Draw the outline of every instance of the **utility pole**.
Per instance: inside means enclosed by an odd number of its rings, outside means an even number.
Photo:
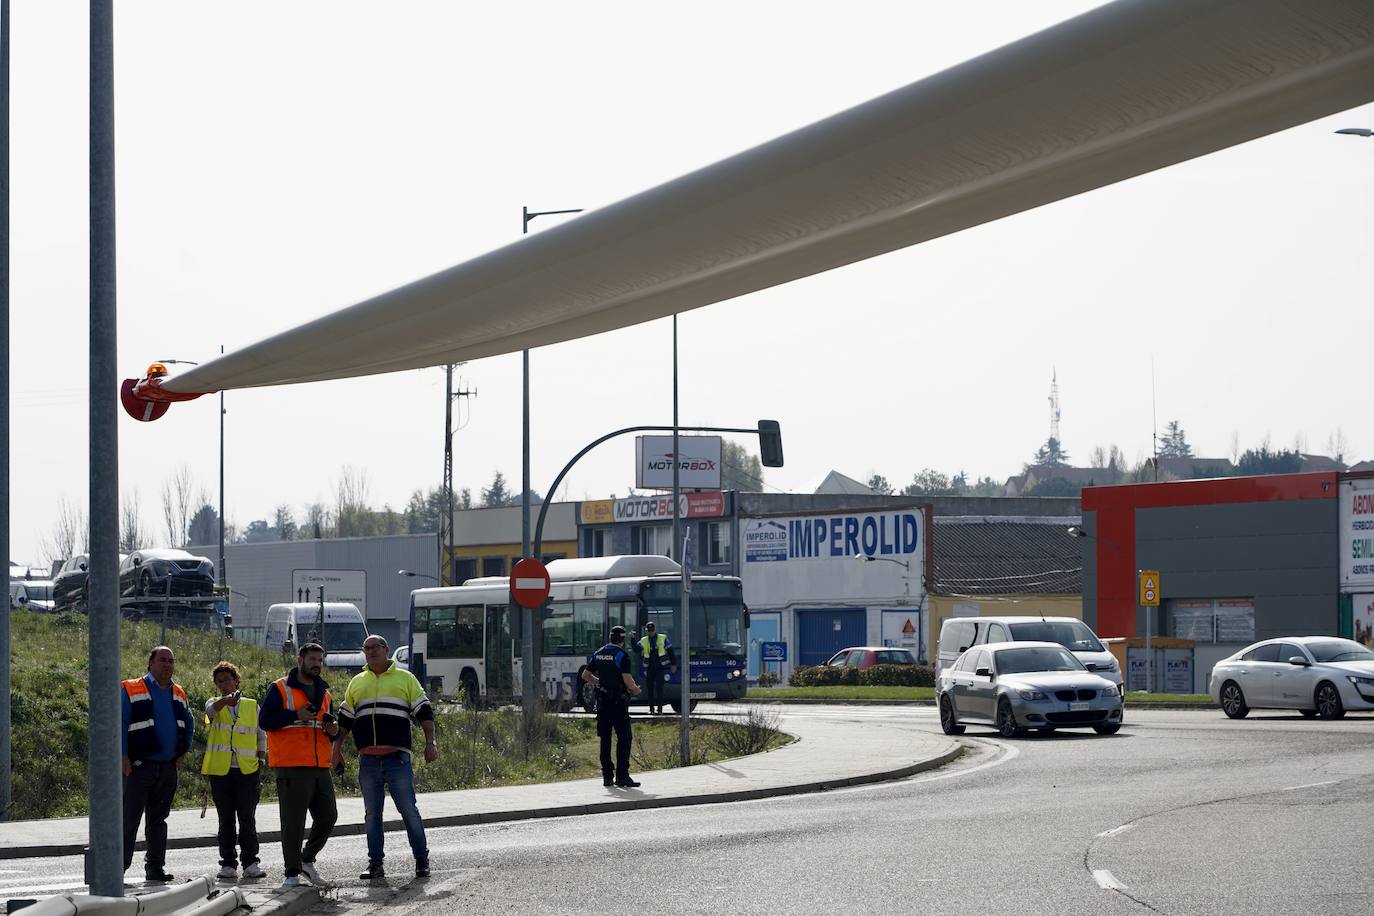
[[[453,519],[454,507],[452,446],[453,438],[452,407],[455,399],[476,396],[476,390],[461,389],[455,392],[453,388],[453,377],[456,364],[448,364],[446,368],[444,459],[442,491],[444,506],[439,525],[439,585],[458,584],[450,581],[448,574],[453,547]]]
[[[9,1],[0,0],[0,366],[7,367],[0,382],[0,460],[0,558],[5,560],[7,571],[10,555],[9,524],[10,489],[9,466],[10,443],[9,326],[9,73]],[[11,755],[11,641],[10,613],[4,613],[0,622],[0,823],[8,819],[8,812],[12,802]]]

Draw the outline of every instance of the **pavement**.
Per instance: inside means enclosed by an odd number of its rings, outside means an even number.
[[[419,796],[419,807],[428,827],[463,826],[640,809],[698,805],[790,795],[903,778],[953,761],[963,750],[958,742],[919,727],[917,718],[881,722],[837,710],[832,715],[792,714],[777,706],[779,728],[798,739],[784,748],[716,763],[637,774],[644,784],[640,789],[606,788],[599,779],[430,793]],[[81,854],[89,836],[86,817],[0,823],[0,860]],[[168,818],[170,848],[215,847],[217,822],[212,813],[202,818],[199,809],[179,809]],[[299,912],[320,899],[312,888],[271,889],[242,885],[255,912],[283,916]],[[335,836],[364,833],[364,812],[361,798],[339,798]],[[281,838],[278,807],[265,803],[258,810],[259,838],[267,849]],[[741,714],[740,704],[706,704],[699,713],[725,717]],[[399,817],[384,822],[388,832],[403,830]]]

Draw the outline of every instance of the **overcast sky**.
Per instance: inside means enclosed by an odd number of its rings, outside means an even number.
[[[982,53],[1096,5],[1076,2],[884,3],[275,3],[193,4],[145,0],[116,4],[120,369],[132,378],[158,357],[199,361],[509,243],[520,234],[522,204],[536,210],[602,206]],[[1082,465],[1096,445],[1118,444],[1131,460],[1150,453],[1153,362],[1159,426],[1178,418],[1199,454],[1218,457],[1262,442],[1320,452],[1342,426],[1352,460],[1374,457],[1368,402],[1369,263],[1374,237],[1374,141],[1332,135],[1337,127],[1374,125],[1371,105],[1168,169],[846,268],[687,313],[680,318],[682,422],[749,426],[762,416],[782,421],[788,467],[767,472],[767,490],[811,491],[832,467],[860,480],[877,471],[899,486],[924,467],[1001,479],[1018,472],[1048,435],[1050,373],[1058,369],[1064,447]],[[12,556],[37,561],[60,499],[84,506],[87,498],[87,9],[75,0],[12,0]],[[373,504],[402,508],[412,490],[437,486],[442,473],[443,369],[227,395],[227,518],[241,527],[279,505],[329,501],[343,465],[366,471]],[[617,426],[671,422],[671,323],[667,319],[532,352],[534,489],[544,492],[563,463],[588,441]],[[120,485],[137,492],[152,542],[162,544],[161,485],[183,463],[211,494],[218,485],[218,432],[213,398],[179,405],[153,425],[120,418]],[[517,486],[520,472],[520,356],[472,361],[459,371],[478,396],[463,403],[455,445],[455,484],[478,492],[500,468]],[[558,495],[573,499],[626,495],[633,481],[633,440],[627,437],[584,458]]]

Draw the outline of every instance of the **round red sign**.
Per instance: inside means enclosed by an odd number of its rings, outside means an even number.
[[[510,579],[510,589],[513,600],[522,607],[534,609],[542,606],[550,593],[551,585],[550,576],[544,564],[535,558],[524,558],[517,562],[512,569]]]

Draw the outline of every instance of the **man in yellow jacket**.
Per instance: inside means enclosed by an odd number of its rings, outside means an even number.
[[[221,660],[212,671],[213,681],[220,694],[219,698],[208,700],[205,707],[208,736],[202,771],[208,778],[219,821],[218,839],[221,867],[217,877],[222,880],[235,880],[240,860],[236,852],[235,835],[242,853],[243,878],[258,879],[267,876],[259,863],[259,843],[256,828],[255,815],[260,796],[261,770],[267,759],[266,733],[258,725],[258,704],[254,699],[241,697],[239,671],[233,663]]]
[[[418,810],[411,759],[411,720],[418,723],[425,735],[424,759],[430,764],[438,758],[433,707],[416,677],[407,670],[401,669],[388,657],[388,644],[382,636],[368,635],[363,644],[367,668],[350,681],[338,716],[341,734],[353,733],[359,754],[359,781],[364,801],[369,865],[359,877],[366,881],[384,878],[384,840],[382,812],[388,789],[404,824],[415,861],[416,878],[430,877],[430,867],[423,822]],[[342,740],[334,745],[334,766],[343,765]]]

